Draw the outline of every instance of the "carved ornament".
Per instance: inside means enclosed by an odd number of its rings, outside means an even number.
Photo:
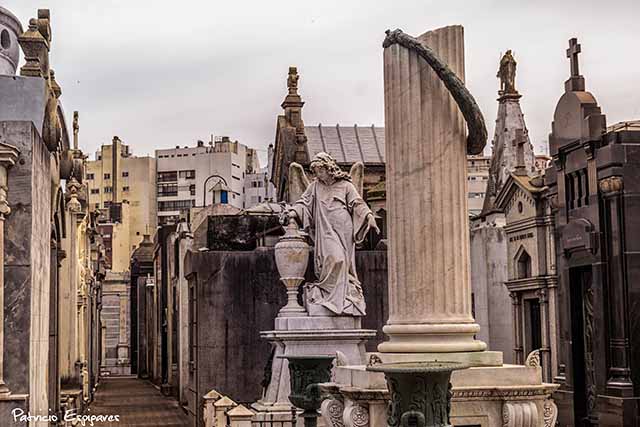
[[[619,194],[623,189],[623,178],[619,176],[610,176],[612,177],[605,178],[599,181],[599,188],[604,197],[610,197]]]

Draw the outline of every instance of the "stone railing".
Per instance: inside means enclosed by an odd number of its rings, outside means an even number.
[[[214,390],[212,390],[204,396],[203,421],[205,427],[251,427],[252,421],[255,415],[255,413],[244,406],[238,404],[226,396],[222,395]]]

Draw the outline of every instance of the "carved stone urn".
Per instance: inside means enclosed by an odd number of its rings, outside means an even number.
[[[297,303],[298,286],[303,282],[309,258],[309,247],[304,236],[300,232],[294,219],[290,218],[285,228],[285,233],[279,240],[275,247],[275,259],[280,278],[287,290],[287,303],[278,313],[278,317],[304,316],[307,314],[305,309]]]
[[[407,427],[411,426],[422,427],[451,427],[450,421],[451,397],[452,396],[450,378],[453,370],[464,369],[470,366],[456,362],[425,361],[420,362],[383,363],[367,366],[367,370],[384,373],[391,398],[387,422],[389,427]]]
[[[303,409],[303,413],[300,416],[304,418],[304,423],[305,427],[315,427],[317,423],[318,412],[325,397],[322,392],[319,384],[331,381],[331,372],[333,361],[336,356],[320,355],[308,355],[306,356],[280,356],[288,360],[289,364],[291,394],[289,396],[290,402],[296,407]]]

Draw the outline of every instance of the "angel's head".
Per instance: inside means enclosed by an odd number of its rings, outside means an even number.
[[[322,182],[326,184],[339,180],[350,180],[349,174],[341,170],[334,159],[328,153],[321,152],[316,154],[311,162],[310,167],[311,172]]]

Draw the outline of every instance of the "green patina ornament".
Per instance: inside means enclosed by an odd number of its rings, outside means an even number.
[[[318,410],[324,397],[318,384],[329,382],[331,378],[331,372],[333,361],[336,356],[279,356],[288,360],[289,364],[291,393],[288,398],[292,404],[297,407],[303,409],[301,416],[305,422],[305,427],[313,427],[317,425]]]
[[[453,370],[464,369],[470,367],[462,363],[451,362],[425,361],[425,362],[384,363],[367,366],[367,370],[375,372],[384,372],[391,399],[389,406],[387,423],[389,427],[450,427],[451,396],[452,397],[450,378]]]

